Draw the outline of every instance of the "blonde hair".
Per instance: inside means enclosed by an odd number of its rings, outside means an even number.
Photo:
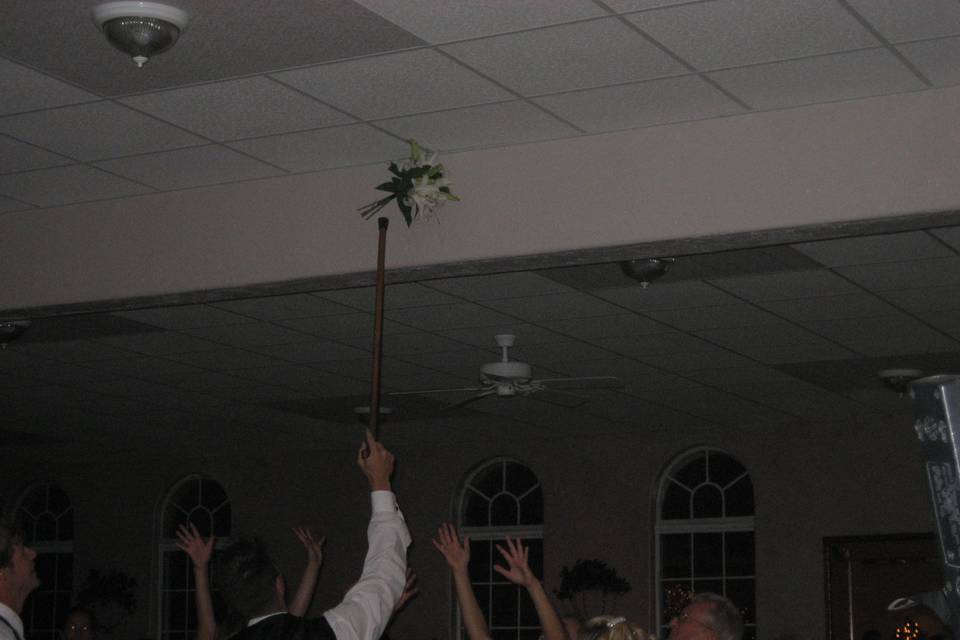
[[[652,636],[640,627],[628,621],[624,617],[603,615],[592,618],[581,627],[578,640],[654,640]]]

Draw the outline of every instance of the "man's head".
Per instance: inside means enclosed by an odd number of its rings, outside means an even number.
[[[743,622],[738,609],[730,600],[717,594],[705,592],[695,595],[679,614],[670,623],[670,640],[740,640],[743,633]]]
[[[22,534],[7,522],[0,521],[0,601],[6,604],[16,611],[20,611],[24,601],[29,594],[39,586],[39,580],[35,572],[34,561],[37,553],[31,548],[24,545]]]
[[[230,606],[247,619],[282,610],[285,587],[282,576],[269,556],[262,541],[257,538],[245,538],[236,541],[223,551],[217,562],[216,581],[225,599]]]

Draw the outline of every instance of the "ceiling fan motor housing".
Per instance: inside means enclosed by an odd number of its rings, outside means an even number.
[[[532,373],[530,365],[522,362],[509,361],[507,362],[493,362],[482,365],[480,376],[481,381],[500,381],[504,379],[512,381],[527,381],[532,377]]]

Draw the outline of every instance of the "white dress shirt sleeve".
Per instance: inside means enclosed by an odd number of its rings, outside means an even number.
[[[407,527],[397,506],[394,494],[389,491],[373,491],[371,495],[372,513],[368,531],[368,549],[360,579],[347,593],[341,603],[323,614],[338,640],[376,640],[381,636],[389,621],[396,603],[402,594],[406,580],[406,550],[411,540]]]

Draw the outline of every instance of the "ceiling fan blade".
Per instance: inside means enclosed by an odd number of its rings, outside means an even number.
[[[616,376],[591,376],[589,377],[571,377],[539,379],[532,381],[544,386],[548,389],[556,391],[559,388],[604,389],[602,388],[620,388],[624,387],[624,383],[622,379]]]
[[[481,392],[464,400],[452,404],[441,409],[441,412],[446,412],[457,409],[474,402],[485,397],[496,394],[496,388],[492,388]]]
[[[488,385],[481,387],[444,388],[440,389],[426,389],[388,392],[386,395],[392,396],[403,395],[415,395],[441,393],[466,392],[485,392],[491,389]]]

